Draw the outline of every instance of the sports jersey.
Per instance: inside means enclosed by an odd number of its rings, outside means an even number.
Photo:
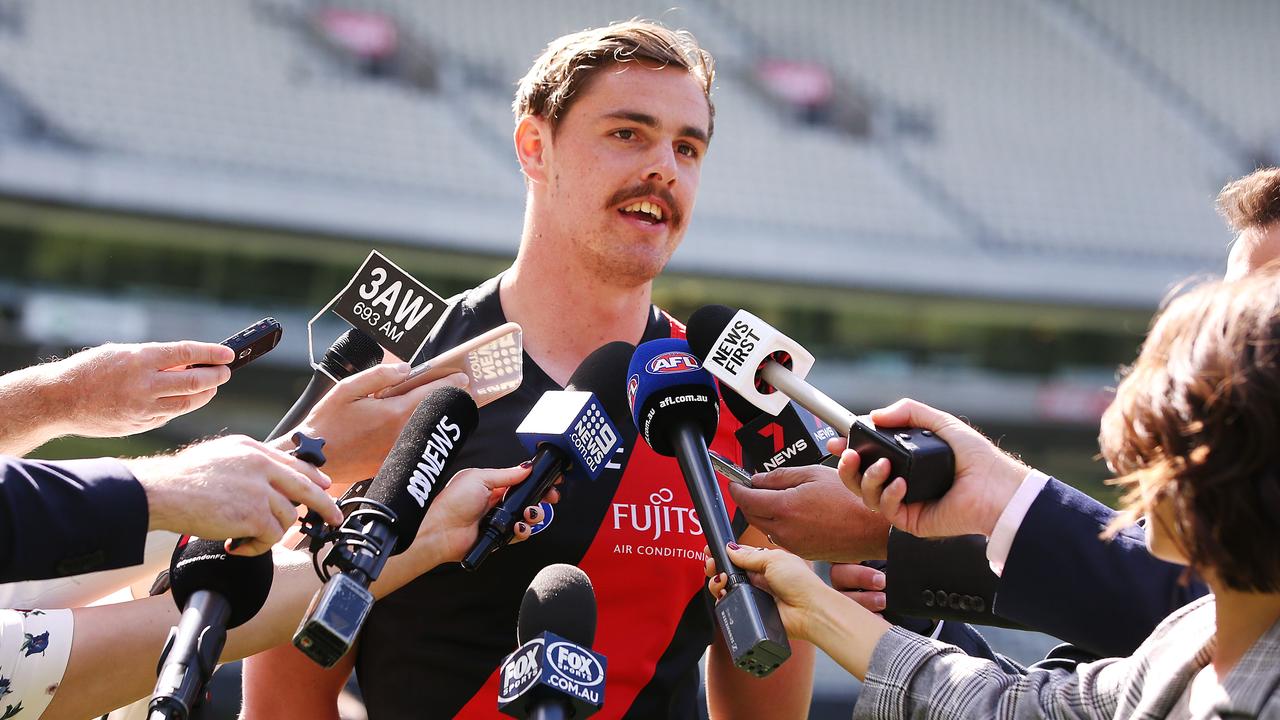
[[[528,541],[499,549],[474,573],[455,563],[440,566],[376,603],[363,631],[355,664],[370,718],[447,717],[496,717],[499,662],[516,648],[516,622],[521,598],[539,570],[553,563],[575,564],[589,575],[597,597],[598,619],[593,649],[608,658],[602,718],[697,718],[698,662],[717,631],[712,614],[712,598],[705,588],[702,549],[707,542],[675,459],[659,456],[640,439],[630,418],[613,418],[623,438],[622,448],[597,480],[567,483],[556,506],[545,505],[546,516]],[[562,389],[525,354],[522,385],[515,392],[480,409],[480,422],[452,469],[512,466],[530,458],[516,437],[515,429],[544,392]],[[496,277],[456,298],[417,360],[421,361],[505,322]],[[643,340],[683,336],[684,327],[653,306]],[[711,447],[733,459],[740,455],[733,433],[738,423],[722,407],[721,424]],[[746,526],[724,487],[720,488],[739,534]]]

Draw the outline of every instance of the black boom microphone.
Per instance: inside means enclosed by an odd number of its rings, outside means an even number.
[[[320,665],[330,668],[350,649],[375,601],[368,588],[378,577],[388,558],[407,549],[414,539],[429,506],[448,481],[446,471],[478,424],[478,409],[467,391],[447,386],[426,397],[415,410],[364,496],[343,501],[343,508],[356,506],[336,533],[335,545],[324,561],[325,586],[318,591],[293,638],[294,645]],[[328,574],[335,567],[339,574]]]
[[[178,625],[171,630],[159,662],[157,683],[147,713],[150,720],[187,720],[211,676],[220,657],[226,638],[226,630],[247,622],[261,609],[269,594],[274,571],[271,552],[249,557],[230,555],[224,549],[225,540],[208,540],[183,536],[176,547],[171,562],[169,576],[173,597],[182,614]]]
[[[791,649],[773,597],[751,584],[746,574],[729,560],[726,545],[736,538],[708,454],[708,440],[715,437],[719,421],[719,399],[712,376],[700,367],[687,342],[679,339],[660,339],[639,345],[628,369],[627,390],[633,418],[641,436],[658,454],[676,457],[716,564],[729,580],[726,594],[715,605],[718,622],[735,666],[760,678],[770,673],[790,657]]]
[[[545,567],[537,574],[523,597],[518,616],[517,640],[521,647],[503,660],[500,673],[498,711],[513,717],[546,720],[589,717],[602,707],[604,698],[606,658],[592,651],[597,615],[596,599],[589,578],[582,570],[572,565],[556,564]]]
[[[588,355],[571,376],[565,390],[546,392],[516,430],[518,438],[533,454],[533,466],[527,478],[507,491],[502,500],[481,522],[479,538],[461,562],[464,568],[475,571],[492,552],[510,541],[526,507],[537,503],[558,479],[596,479],[622,443],[613,420],[626,411],[624,390],[626,367],[635,348],[628,343],[619,341],[602,346]]]
[[[298,425],[310,411],[339,381],[379,364],[383,358],[384,352],[377,342],[361,331],[353,328],[344,333],[327,349],[322,358],[313,368],[313,376],[298,399],[267,437],[266,441],[275,440]]]

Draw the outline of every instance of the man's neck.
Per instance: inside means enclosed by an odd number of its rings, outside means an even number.
[[[564,253],[522,251],[514,265],[503,276],[499,292],[504,314],[508,320],[519,323],[523,329],[525,351],[551,379],[563,386],[584,358],[600,346],[613,341],[639,342],[647,325],[651,300],[651,284],[647,283],[631,288],[619,287],[586,271],[577,260]]]

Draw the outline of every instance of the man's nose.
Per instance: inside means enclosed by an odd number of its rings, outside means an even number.
[[[648,158],[648,164],[645,170],[644,180],[666,184],[674,183],[677,177],[675,152],[673,148],[663,146],[655,148]]]

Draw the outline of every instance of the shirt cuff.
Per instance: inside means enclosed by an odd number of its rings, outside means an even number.
[[[1031,506],[1049,480],[1049,476],[1033,468],[1026,476],[998,519],[987,544],[986,553],[991,569],[997,576],[1001,576],[1015,537],[1025,517]]]

